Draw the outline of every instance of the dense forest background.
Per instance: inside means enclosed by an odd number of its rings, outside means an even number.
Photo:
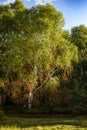
[[[32,94],[32,107],[38,108],[42,106],[46,106],[49,108],[55,108],[56,112],[58,107],[63,108],[67,107],[72,108],[74,113],[75,108],[84,108],[84,113],[87,113],[87,67],[87,27],[84,25],[80,25],[72,28],[70,32],[63,29],[65,22],[62,13],[56,9],[53,5],[49,4],[43,5],[38,5],[29,9],[26,8],[20,0],[16,0],[13,4],[5,5],[0,5],[0,103],[2,106],[9,105],[9,106],[14,105],[23,105],[27,106]]]

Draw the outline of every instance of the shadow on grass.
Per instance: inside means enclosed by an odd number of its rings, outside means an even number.
[[[0,119],[0,128],[3,127],[10,127],[14,126],[15,128],[15,126],[19,128],[26,128],[31,127],[42,126],[46,126],[61,125],[69,125],[78,127],[83,128],[87,128],[87,119],[80,119],[68,118],[70,119],[66,118],[68,119],[62,118],[41,118],[43,117],[39,118],[32,118],[18,117],[14,116],[16,117],[6,116],[8,117],[4,117],[1,121]]]

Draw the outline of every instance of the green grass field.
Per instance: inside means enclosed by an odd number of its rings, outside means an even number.
[[[78,116],[80,117],[70,118],[62,118],[64,117],[60,118],[33,118],[17,117],[12,117],[8,116],[10,117],[6,117],[0,121],[0,130],[87,130],[87,118],[82,117]]]

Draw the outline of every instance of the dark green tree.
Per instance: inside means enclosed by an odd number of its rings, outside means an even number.
[[[78,48],[78,52],[79,52],[78,54],[79,60],[78,64],[74,64],[74,70],[73,75],[71,79],[71,83],[73,87],[75,89],[74,93],[75,91],[74,95],[78,95],[75,98],[77,99],[76,104],[85,105],[87,104],[86,99],[87,101],[87,91],[86,93],[87,89],[87,79],[86,81],[87,77],[87,27],[84,25],[78,25],[80,26],[73,27],[71,31],[71,40],[72,44],[75,44]]]

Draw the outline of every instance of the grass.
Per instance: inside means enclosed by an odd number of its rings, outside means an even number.
[[[63,118],[31,118],[17,117],[13,117],[7,116],[9,117],[6,117],[2,120],[0,122],[0,130],[87,130],[87,118],[80,117],[74,118],[68,118],[66,119],[62,117]]]
[[[23,110],[16,107],[17,108],[9,107],[11,108],[6,108],[5,106],[5,109],[1,109],[0,114],[0,130],[87,130],[87,116],[72,116],[74,117],[70,116],[70,117],[65,115],[64,117],[62,114],[62,116],[58,114],[57,116],[50,113],[50,115],[45,114],[47,113],[41,113],[43,112],[38,110],[39,112],[39,117],[36,110],[29,111],[23,108]]]
[[[87,130],[86,128],[81,128],[73,126],[71,126],[65,125],[67,126],[63,125],[56,125],[54,126],[47,126],[41,127],[43,126],[31,127],[25,128],[11,127],[1,127],[0,130]]]

